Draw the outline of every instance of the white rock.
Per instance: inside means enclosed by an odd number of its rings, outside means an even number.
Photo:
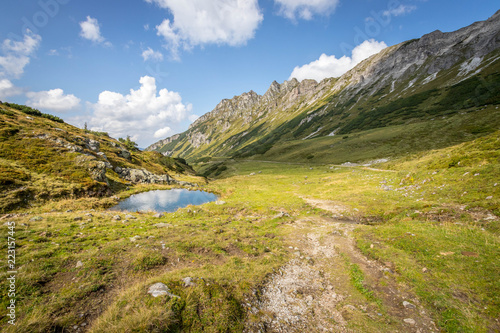
[[[165,284],[161,283],[156,283],[152,285],[151,285],[148,291],[148,293],[152,295],[153,297],[157,297],[162,295],[166,295],[170,297],[173,297],[180,298],[179,296],[175,295],[172,294],[169,289]]]
[[[408,309],[415,309],[416,307],[415,305],[409,302],[405,301],[403,301],[403,306]]]
[[[406,318],[405,320],[404,318],[404,322],[410,324],[410,325],[414,325],[416,324],[415,320],[414,320],[410,318]]]

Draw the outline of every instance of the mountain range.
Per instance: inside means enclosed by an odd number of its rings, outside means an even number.
[[[401,141],[403,146],[393,142],[393,153],[438,148],[470,139],[497,130],[499,122],[495,105],[500,103],[500,10],[490,18],[453,32],[434,31],[418,39],[410,40],[387,48],[365,60],[340,77],[320,81],[291,79],[280,84],[275,81],[262,96],[252,91],[222,101],[210,112],[197,119],[186,131],[153,144],[146,150],[157,150],[168,156],[182,157],[191,162],[202,162],[215,159],[240,158],[275,160],[301,160],[333,162],[344,162],[357,157],[339,152],[369,142],[368,148],[375,153],[359,154],[358,160],[380,157],[380,149],[391,141]],[[425,129],[428,140],[420,145],[405,141],[408,134],[416,141]],[[439,128],[446,128],[454,135],[439,136]],[[389,158],[392,151],[384,151]]]

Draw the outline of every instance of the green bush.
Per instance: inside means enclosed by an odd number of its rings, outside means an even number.
[[[37,117],[41,117],[52,120],[53,121],[61,123],[64,123],[63,119],[53,115],[43,113],[36,109],[26,106],[13,103],[4,102],[3,104],[10,107],[18,110],[26,114]]]

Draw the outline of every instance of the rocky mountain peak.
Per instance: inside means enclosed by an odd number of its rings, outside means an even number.
[[[281,90],[281,86],[277,81],[273,81],[269,88],[263,96],[263,98],[266,102],[270,102],[272,100],[278,95],[280,94]]]

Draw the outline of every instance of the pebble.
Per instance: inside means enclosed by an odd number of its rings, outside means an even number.
[[[415,320],[414,320],[410,318],[406,318],[405,320],[404,318],[404,322],[410,324],[410,325],[414,325],[416,324]]]
[[[84,264],[80,261],[78,261],[76,265],[76,268],[82,267],[83,265]]]
[[[121,219],[120,215],[116,215],[111,218],[114,220],[118,220],[116,221],[120,220],[121,220]]]
[[[416,307],[415,305],[409,302],[405,301],[403,301],[403,306],[408,309],[415,309]]]

